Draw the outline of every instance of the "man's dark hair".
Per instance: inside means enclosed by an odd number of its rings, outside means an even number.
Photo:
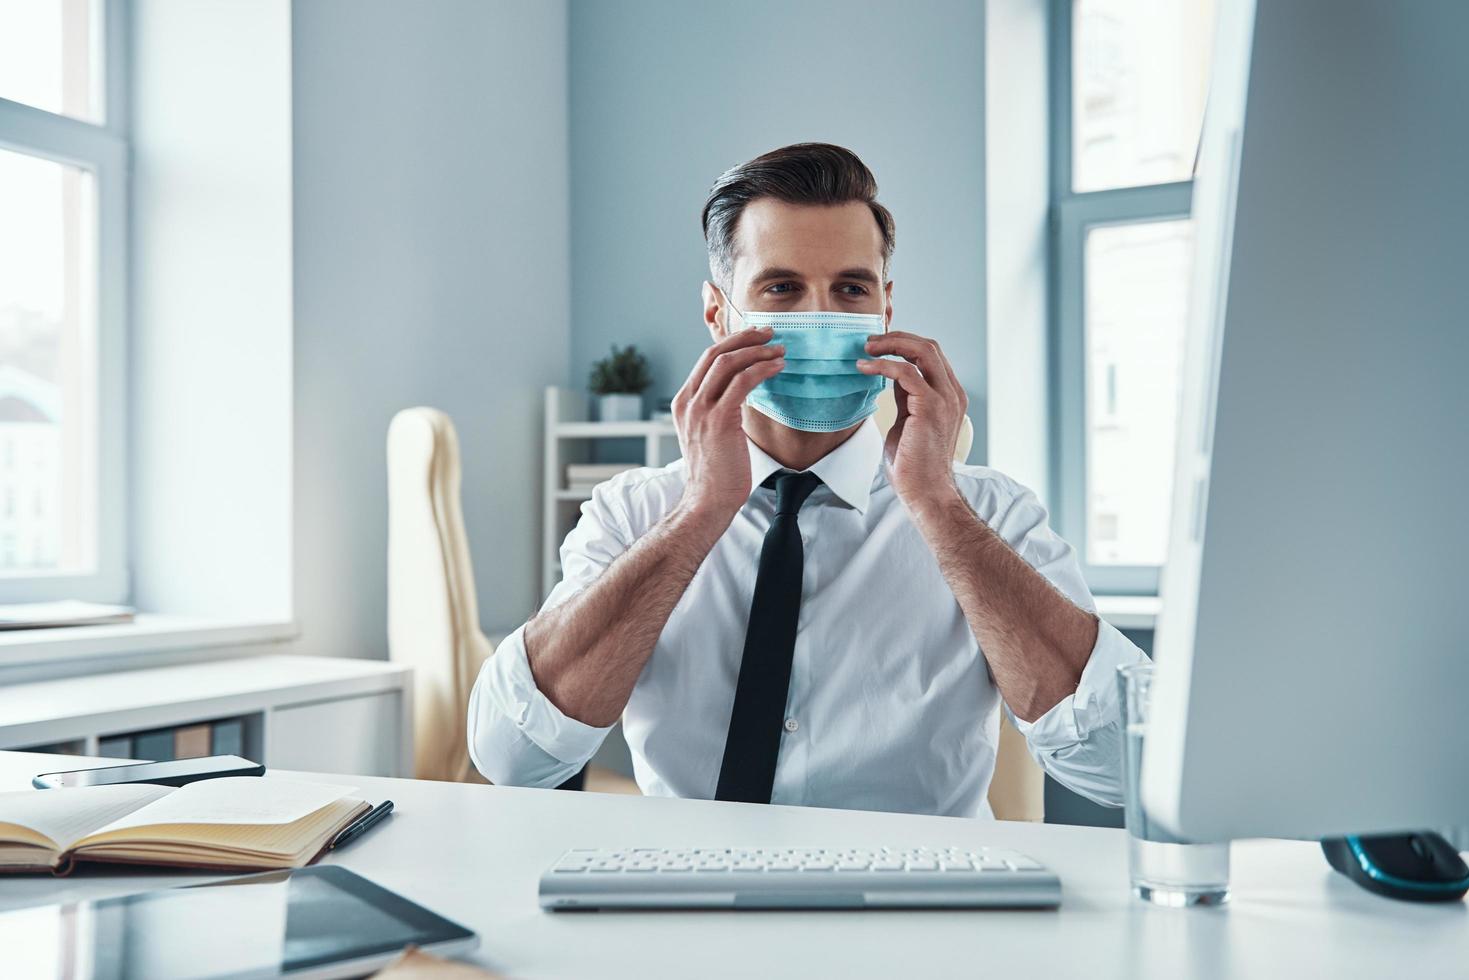
[[[874,175],[852,151],[826,143],[798,143],[765,153],[724,173],[713,185],[701,216],[709,255],[710,270],[716,284],[727,290],[731,286],[736,228],[745,207],[753,200],[769,197],[797,205],[836,205],[858,200],[868,205],[883,237],[883,280],[887,280],[888,266],[895,244],[895,222],[888,209],[876,201],[877,185]]]

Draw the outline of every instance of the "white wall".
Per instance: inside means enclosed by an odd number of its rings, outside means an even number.
[[[988,0],[986,7],[986,81],[985,85],[987,286],[988,402],[988,462],[1049,500],[1049,416],[1048,241],[1050,117],[1048,99],[1049,0]]]
[[[130,417],[133,601],[143,609],[229,618],[287,620],[291,612],[291,61],[289,0],[204,0],[183,5],[165,0],[140,0],[132,5],[131,120],[133,131],[133,204]]]
[[[535,606],[542,386],[563,381],[568,357],[566,7],[560,0],[439,0],[424,4],[379,0],[309,0],[294,8],[295,222],[295,492],[296,614],[302,628],[302,653],[385,656],[386,429],[395,411],[420,403],[440,407],[456,421],[464,457],[464,513],[476,567],[481,615],[487,627],[519,624]]]

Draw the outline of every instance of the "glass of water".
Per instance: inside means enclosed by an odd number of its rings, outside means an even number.
[[[1228,900],[1229,841],[1200,843],[1179,838],[1152,821],[1141,806],[1139,779],[1148,731],[1153,664],[1147,662],[1118,668],[1119,691],[1125,732],[1124,769],[1125,818],[1129,839],[1129,865],[1132,889],[1139,898],[1162,906],[1220,905]]]

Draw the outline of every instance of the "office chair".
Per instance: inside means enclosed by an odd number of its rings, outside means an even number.
[[[388,550],[388,633],[390,660],[413,667],[414,777],[465,782],[478,776],[468,758],[465,716],[470,692],[480,667],[493,650],[479,626],[472,564],[467,547],[460,504],[460,467],[457,435],[447,415],[432,408],[411,408],[398,413],[390,425],[387,442],[389,517]]]
[[[446,413],[421,406],[400,411],[391,422],[387,442],[389,514],[388,557],[388,632],[390,660],[413,667],[415,778],[484,782],[468,757],[466,715],[470,692],[484,662],[494,650],[480,626],[473,568],[462,518],[460,453],[455,428]],[[558,788],[581,789],[585,778],[584,770]]]

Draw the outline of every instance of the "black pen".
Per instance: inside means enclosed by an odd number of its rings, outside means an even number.
[[[392,812],[394,805],[392,801],[388,800],[375,807],[339,832],[329,845],[329,849],[336,849],[356,838],[375,825]]]

